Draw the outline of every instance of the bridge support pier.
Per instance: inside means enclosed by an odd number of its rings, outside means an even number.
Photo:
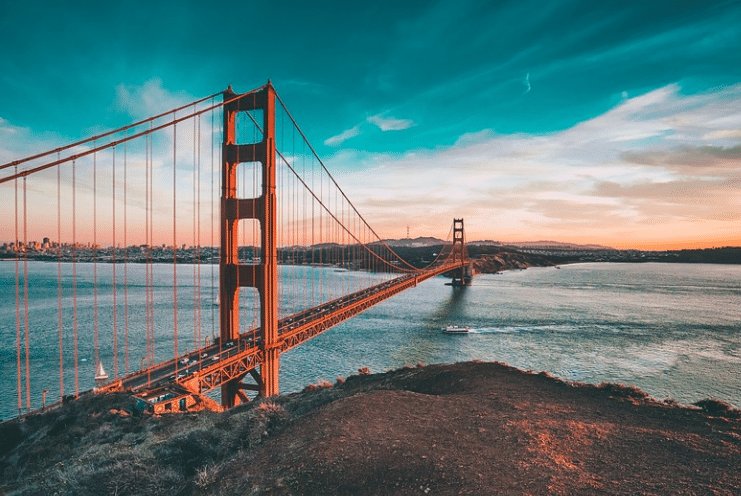
[[[241,287],[253,287],[258,290],[260,303],[260,331],[258,342],[263,351],[259,380],[256,380],[260,396],[268,397],[279,393],[278,315],[277,258],[275,131],[275,91],[270,83],[258,90],[240,96],[232,92],[231,88],[224,92],[223,125],[220,280],[220,337],[222,345],[239,339],[239,291]],[[259,265],[241,265],[238,260],[238,225],[240,219],[257,219],[261,224],[261,255]],[[261,195],[256,198],[237,198],[237,168],[239,163],[260,162],[262,169],[262,184]],[[262,111],[262,122],[257,122],[263,138],[255,143],[237,144],[236,123],[238,112]],[[222,405],[226,407],[234,406],[247,398],[242,389],[253,387],[242,385],[240,376],[221,386]]]

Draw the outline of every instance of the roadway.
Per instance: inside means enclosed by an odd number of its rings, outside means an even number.
[[[261,339],[260,327],[242,335],[236,340],[221,343],[218,337],[215,343],[183,355],[177,358],[134,373],[106,385],[98,390],[127,390],[141,392],[175,383],[183,384],[188,383],[193,384],[193,380],[240,360],[249,355],[257,356],[260,352]],[[461,263],[445,265],[422,272],[407,274],[305,310],[279,320],[278,327],[279,338],[294,338],[284,340],[291,343],[282,347],[281,351],[285,351],[299,344],[332,326],[407,288],[432,277],[459,267]],[[331,322],[330,325],[316,326],[321,322]],[[303,332],[304,337],[295,337]]]

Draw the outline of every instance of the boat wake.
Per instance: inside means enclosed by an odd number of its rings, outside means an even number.
[[[521,331],[521,328],[508,326],[506,327],[489,327],[473,328],[469,328],[469,333],[474,334],[494,334],[511,333],[515,333]]]

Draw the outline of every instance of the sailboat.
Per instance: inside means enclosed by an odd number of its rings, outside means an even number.
[[[103,367],[102,362],[98,362],[98,369],[95,378],[96,384],[99,385],[99,386],[103,384],[107,381],[109,377],[107,373],[105,371]]]

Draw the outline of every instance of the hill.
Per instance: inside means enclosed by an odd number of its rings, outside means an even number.
[[[302,392],[245,405],[220,414],[210,412],[156,417],[129,414],[127,395],[97,396],[69,403],[63,410],[0,424],[0,494],[178,494],[182,495],[271,494],[373,495],[382,494],[739,494],[741,490],[741,414],[719,401],[700,402],[703,409],[654,400],[635,388],[612,384],[594,386],[564,382],[543,373],[523,372],[500,363],[471,363],[410,367],[375,375],[360,374],[333,384],[310,385]]]
[[[521,248],[550,248],[557,249],[580,250],[616,250],[613,248],[608,246],[593,244],[581,244],[552,241],[530,241],[526,242],[517,242],[503,243],[506,245]]]
[[[445,241],[434,237],[418,237],[413,239],[409,238],[397,239],[388,239],[382,241],[390,247],[402,247],[415,248],[424,247],[441,246],[445,244]]]

